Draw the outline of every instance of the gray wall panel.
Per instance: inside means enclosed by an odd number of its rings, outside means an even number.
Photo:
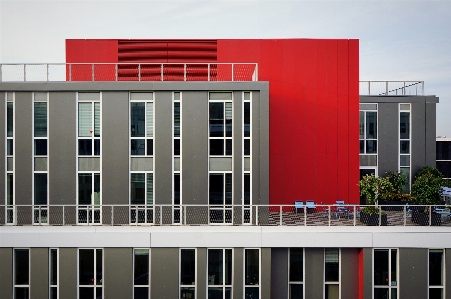
[[[436,166],[436,108],[436,103],[427,102],[426,105],[426,122],[425,120],[426,126],[425,152],[426,150],[425,158],[425,164],[427,165]]]
[[[234,259],[233,272],[234,270],[233,277],[233,298],[243,298],[244,276],[244,249],[242,248],[234,248],[233,251]]]
[[[342,248],[341,251],[341,291],[342,297],[351,298],[359,298],[359,249],[353,248]]]
[[[425,116],[426,114],[425,103],[412,103],[411,106],[411,156],[411,177],[413,178],[416,173],[424,166],[426,162],[425,158],[426,150],[426,143],[425,145],[426,137],[426,129]]]
[[[271,298],[288,298],[288,272],[289,252],[288,248],[272,248],[271,251]]]
[[[77,298],[77,248],[59,248],[59,270],[60,268],[59,277],[59,292],[60,298],[69,299],[73,299]]]
[[[363,248],[363,279],[362,283],[363,287],[363,299],[372,299],[373,297],[372,293],[373,275],[373,249],[371,248]]]
[[[260,285],[261,291],[261,299],[270,299],[271,297],[271,248],[261,248],[261,287]]]
[[[15,204],[28,205],[32,204],[32,155],[32,108],[33,104],[32,99],[32,93],[16,92],[15,95],[14,121],[15,119],[14,138],[14,146],[15,164],[14,168],[15,182]],[[24,222],[28,223],[31,222],[31,217]]]
[[[102,92],[102,134],[101,138],[102,178],[102,202],[105,204],[129,204],[129,199],[128,189],[129,183],[129,173],[128,169],[129,157],[129,117],[128,92]]]
[[[6,124],[6,101],[5,94],[4,92],[0,92],[0,123],[2,124]],[[0,194],[5,195],[5,179],[4,179],[6,176],[5,163],[0,163],[0,177],[3,179],[0,179]],[[6,135],[5,133],[6,129],[2,129],[1,131],[0,129],[0,156],[5,158],[6,154],[5,150],[6,146],[5,143]],[[5,204],[6,199],[2,199],[4,200],[0,200],[1,204]]]
[[[76,204],[76,198],[77,194],[76,187],[77,177],[76,160],[77,154],[76,150],[77,144],[76,109],[77,105],[75,92],[52,92],[49,96],[49,127],[48,131],[49,139],[49,162],[48,166],[49,174],[49,204]]]
[[[12,276],[13,270],[12,266],[13,262],[13,257],[12,248],[0,248],[0,263],[1,267],[0,272],[0,298],[13,298],[12,290],[13,280],[12,282],[13,274]]]
[[[399,155],[398,150],[398,130],[399,126],[398,105],[397,103],[379,103],[378,108],[378,158],[378,174],[382,176],[389,170],[398,170],[398,159]]]
[[[49,278],[48,274],[49,264],[49,253],[48,248],[30,248],[30,279],[31,299],[37,299],[48,298],[49,288]]]
[[[251,203],[256,204],[268,204],[268,202],[262,201],[260,192],[262,185],[261,186],[260,175],[261,175],[260,170],[260,141],[260,98],[258,92],[252,92],[251,105],[251,115],[252,122],[251,127],[251,140],[252,144],[251,167],[252,189],[252,199]]]
[[[151,251],[151,298],[172,299],[178,297],[179,291],[179,248],[153,248]]]
[[[418,248],[399,248],[399,298],[423,299],[428,297],[428,249]]]
[[[323,294],[324,256],[324,248],[305,248],[305,261],[304,259],[305,267],[305,275],[304,280],[305,294],[305,298],[323,298]]]
[[[242,120],[243,103],[242,92],[238,91],[233,93],[233,155],[233,168],[234,172],[233,181],[233,188],[234,192],[233,199],[233,203],[238,205],[242,204],[242,147],[243,141],[242,126],[243,118]]]
[[[173,152],[172,141],[173,137],[172,122],[173,117],[172,106],[172,92],[156,92],[155,95],[154,111],[155,123],[154,142],[155,146],[154,153],[155,160],[154,183],[155,189],[154,193],[155,199],[155,204],[172,204],[172,178]]]
[[[202,299],[206,299],[206,293],[205,291],[207,286],[206,282],[207,272],[207,249],[205,248],[197,248],[197,275],[196,279],[197,293],[197,297],[195,298]]]
[[[255,97],[259,96],[260,110],[259,131],[260,135],[259,137],[260,143],[259,147],[260,151],[259,154],[260,162],[259,160],[260,172],[260,204],[269,204],[269,88],[261,89],[261,92],[254,92]]]
[[[183,92],[182,115],[182,169],[183,173],[182,178],[182,200],[184,204],[208,204],[208,112],[208,92]]]
[[[105,283],[104,290],[104,294],[105,298],[132,298],[133,282],[133,248],[104,248],[104,279]]]

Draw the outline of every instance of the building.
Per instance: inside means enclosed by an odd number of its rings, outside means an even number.
[[[409,167],[414,171],[424,162],[430,162],[430,148],[423,146],[435,133],[435,106],[439,99],[433,96],[372,96],[359,96],[358,40],[327,40],[288,39],[278,40],[68,40],[66,44],[67,64],[24,67],[19,79],[8,80],[7,66],[3,65],[0,87],[0,123],[4,122],[5,130],[0,130],[0,153],[6,158],[0,168],[5,179],[0,181],[0,191],[6,195],[0,212],[0,298],[7,298],[263,298],[447,298],[451,296],[449,275],[451,259],[445,259],[451,247],[449,221],[440,227],[422,227],[412,224],[405,210],[388,212],[388,225],[369,227],[360,224],[358,209],[359,150],[358,145],[359,103],[364,133],[359,167],[380,173],[391,167]],[[48,82],[53,75],[53,67],[62,73],[66,82]],[[313,207],[306,204],[299,211],[293,207],[296,200],[314,201]],[[46,78],[29,81],[40,69]],[[348,205],[340,207],[331,206],[340,198]]]
[[[442,137],[438,137],[436,140],[436,161],[437,169],[441,171],[443,173],[444,177],[444,178],[451,179],[451,138]]]

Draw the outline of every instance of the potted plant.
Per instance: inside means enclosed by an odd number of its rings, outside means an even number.
[[[367,201],[371,206],[362,208],[360,212],[360,221],[368,225],[379,225],[379,217],[381,220],[381,225],[387,225],[387,217],[386,213],[380,210],[377,204],[379,199],[384,199],[392,192],[393,188],[392,184],[386,178],[378,177],[373,174],[364,176],[358,184],[360,188],[360,192],[362,196],[366,196]]]
[[[387,171],[386,174],[386,178],[391,184],[393,188],[391,192],[385,196],[384,200],[379,200],[379,204],[382,205],[382,210],[399,211],[403,211],[406,202],[411,202],[413,199],[409,193],[404,193],[403,189],[406,184],[408,180],[406,175],[398,171]]]

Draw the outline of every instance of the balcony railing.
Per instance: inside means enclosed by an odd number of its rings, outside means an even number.
[[[424,95],[424,81],[360,81],[360,95],[389,95],[387,96],[396,95],[420,95],[420,96]]]
[[[149,225],[161,226],[168,225],[224,225],[283,226],[360,226],[364,225],[383,226],[446,226],[451,228],[451,212],[444,207],[432,206],[418,206],[394,205],[380,206],[379,212],[373,215],[363,213],[361,205],[319,205],[302,207],[291,205],[149,205],[44,205],[1,205],[0,210],[0,225],[51,225],[55,226],[78,225],[122,225],[126,226]]]
[[[258,63],[50,63],[36,64],[30,63],[28,64],[0,64],[0,82],[27,81],[31,82],[46,81],[159,81],[258,81]]]

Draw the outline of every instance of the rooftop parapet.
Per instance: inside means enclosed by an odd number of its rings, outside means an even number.
[[[360,81],[359,90],[360,95],[368,95],[391,96],[404,96],[409,95],[424,96],[424,81]]]

